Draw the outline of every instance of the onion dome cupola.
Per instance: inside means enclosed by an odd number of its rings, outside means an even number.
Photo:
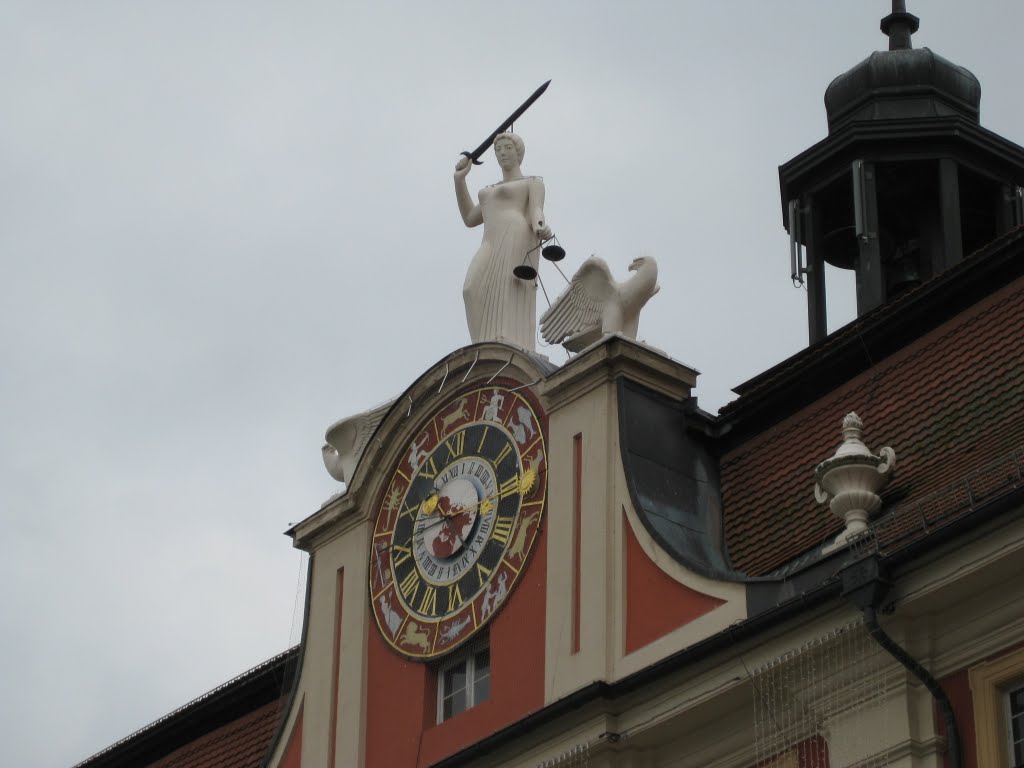
[[[975,123],[979,121],[981,84],[970,71],[949,61],[926,48],[912,49],[911,36],[919,27],[919,19],[901,9],[882,19],[881,28],[889,37],[889,50],[875,52],[847,72],[835,78],[826,90],[824,98],[830,134],[846,123],[858,121],[959,115]]]
[[[962,261],[963,257],[1024,221],[1024,149],[979,125],[980,83],[972,73],[925,48],[912,48],[911,37],[919,28],[919,18],[907,12],[905,0],[893,0],[892,13],[881,20],[881,29],[889,38],[888,50],[875,52],[830,83],[824,96],[829,135],[779,168],[784,224],[790,235],[793,279],[807,282],[810,343],[826,336],[824,262],[856,272],[858,316]]]

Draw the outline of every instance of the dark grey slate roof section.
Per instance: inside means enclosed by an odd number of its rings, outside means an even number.
[[[672,401],[621,377],[618,384],[619,430],[622,459],[632,502],[643,525],[661,546],[681,563],[701,575],[719,579],[735,580],[741,577],[732,570],[725,554],[721,524],[721,497],[717,465],[701,434],[687,429],[687,420],[694,417],[683,403]]]

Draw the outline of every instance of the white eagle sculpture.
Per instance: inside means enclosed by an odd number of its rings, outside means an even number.
[[[328,472],[338,482],[350,483],[360,460],[378,426],[394,402],[391,400],[365,412],[341,419],[329,427],[325,435],[326,444],[322,448],[323,461]]]
[[[577,271],[567,288],[540,318],[541,335],[548,344],[560,343],[571,352],[577,352],[606,335],[617,333],[636,340],[640,311],[651,297],[661,289],[657,284],[657,263],[653,257],[641,256],[633,261],[627,269],[636,273],[620,284],[613,278],[605,261],[595,255],[585,261]]]

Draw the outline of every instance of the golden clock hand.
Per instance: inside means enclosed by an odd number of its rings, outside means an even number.
[[[454,517],[482,506],[484,507],[484,515],[490,511],[485,505],[491,502],[499,496],[498,492],[473,504],[459,507],[450,513],[446,513],[443,509],[438,510],[440,515],[438,519],[417,529],[417,533],[432,529],[441,523]],[[431,517],[438,508],[439,499],[436,493],[421,504],[421,510],[427,508],[427,502],[431,502],[429,506],[429,511],[422,511],[422,517]]]
[[[531,468],[525,471],[518,484],[518,491],[521,496],[527,495],[532,489],[536,481],[537,471]],[[472,504],[468,505],[459,509],[457,513],[462,513],[478,507],[483,507],[482,514],[488,514],[493,508],[488,508],[487,505],[497,499],[503,494],[500,490]]]
[[[486,514],[494,507],[488,508],[489,504],[499,497],[500,491],[474,503],[460,507],[448,514],[441,511],[442,519],[449,519],[457,515],[472,511],[478,508],[483,508],[483,513]]]
[[[448,521],[448,518],[441,516],[436,520],[418,529],[414,529],[414,535],[420,534],[437,526]]]
[[[450,523],[451,519],[457,515],[465,512],[473,508],[478,505],[472,505],[461,508],[451,515],[446,515],[442,512],[439,518],[419,528],[414,528],[414,535],[418,535],[437,527],[443,523]]]
[[[472,504],[459,508],[451,514],[446,514],[442,508],[438,520],[420,528],[417,532],[421,533],[434,527],[456,515],[471,511],[477,508],[481,508],[481,514],[489,514],[493,509],[492,502],[501,496],[500,490]],[[519,481],[518,488],[520,495],[525,495],[531,491],[536,481],[537,471],[531,468],[525,471]],[[435,492],[421,503],[421,510],[424,516],[431,516],[438,508],[439,497]],[[429,511],[426,511],[429,504]]]
[[[531,467],[524,471],[518,485],[520,495],[525,496],[533,489],[537,478],[537,471]],[[439,501],[439,496],[436,490],[420,502],[419,509],[420,514],[424,516],[431,516],[438,509]],[[471,510],[477,507],[484,507],[482,514],[488,514],[491,510],[485,506],[500,495],[499,491],[471,505],[461,508],[455,514]],[[441,514],[445,517],[445,512],[441,509]]]
[[[439,497],[436,491],[432,493],[420,503],[420,513],[425,516],[430,516],[436,511],[439,501]]]
[[[493,506],[492,502],[500,496],[500,492],[498,492],[478,501],[478,502],[466,506],[460,509],[459,513],[470,511],[480,508],[482,514],[488,514],[493,510]]]

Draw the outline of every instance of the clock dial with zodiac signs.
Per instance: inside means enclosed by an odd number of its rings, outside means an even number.
[[[543,413],[524,392],[503,384],[485,384],[454,396],[422,424],[390,472],[378,501],[369,562],[370,600],[382,638],[397,652],[409,658],[426,660],[448,653],[467,641],[495,615],[508,598],[527,563],[541,523],[546,491],[546,456]]]

